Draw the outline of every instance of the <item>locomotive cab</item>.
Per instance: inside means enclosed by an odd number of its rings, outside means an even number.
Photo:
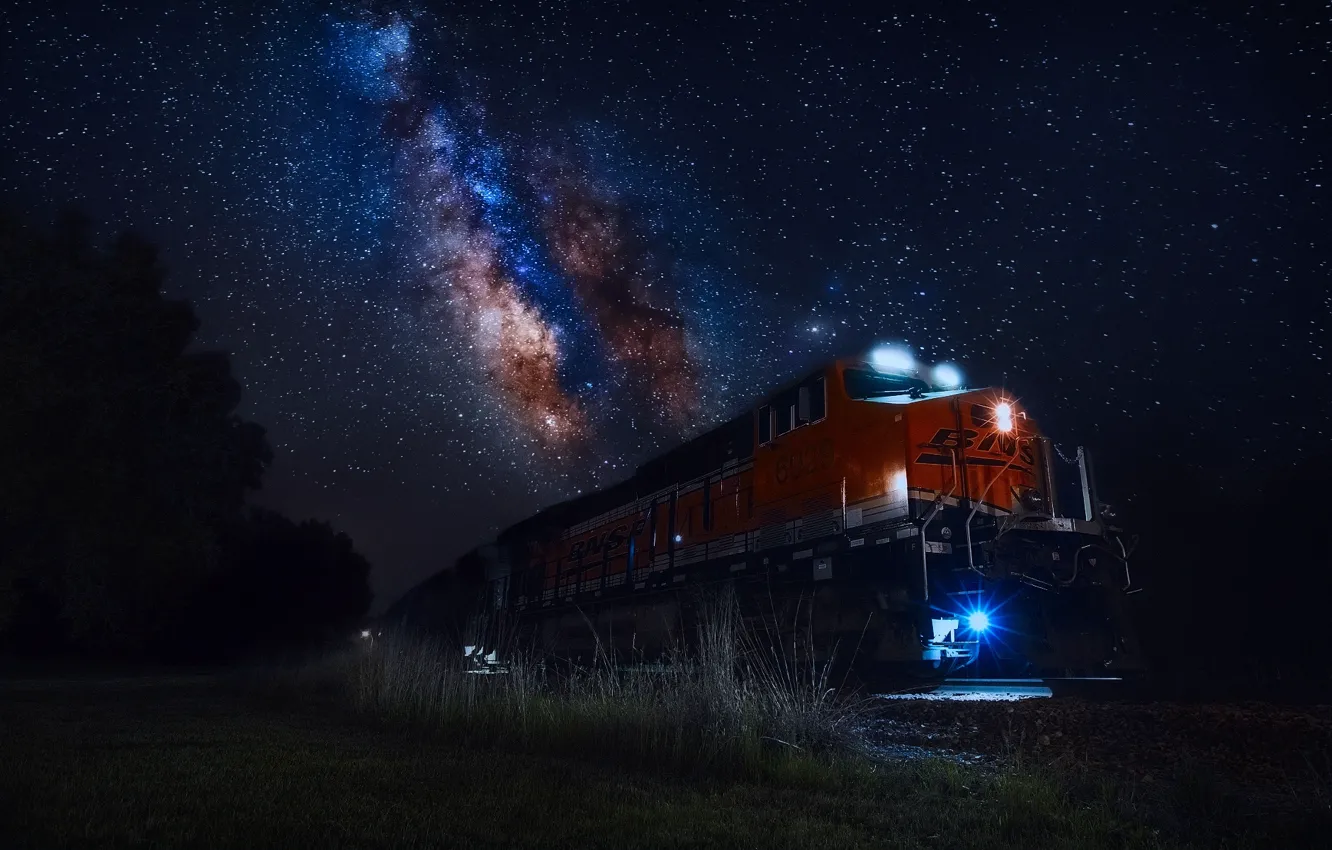
[[[1136,667],[1138,652],[1122,599],[1130,590],[1129,544],[1099,508],[1089,453],[1079,447],[1076,460],[1082,509],[1076,517],[1062,514],[1054,447],[1017,400],[1001,390],[965,388],[955,366],[935,366],[926,380],[908,356],[881,352],[867,360],[837,363],[851,418],[874,421],[872,430],[887,435],[882,463],[892,468],[907,501],[908,535],[917,538],[904,547],[918,562],[918,574],[904,583],[916,606],[923,660],[951,670],[989,654],[991,670],[1094,673]],[[857,515],[852,506],[847,532],[853,532]]]

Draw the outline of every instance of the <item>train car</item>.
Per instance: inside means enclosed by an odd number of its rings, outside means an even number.
[[[879,349],[864,356],[837,360],[778,390],[755,408],[639,467],[630,479],[609,488],[554,506],[510,528],[475,554],[485,562],[487,613],[477,647],[492,653],[501,635],[515,634],[558,656],[587,659],[599,646],[622,658],[652,659],[689,637],[700,588],[733,587],[747,614],[808,631],[816,644],[863,669],[947,672],[987,657],[1007,672],[1088,674],[1132,667],[1138,655],[1123,602],[1130,586],[1129,544],[1101,510],[1087,453],[1078,449],[1078,513],[1063,516],[1053,451],[1030,411],[1001,389],[967,389],[953,366],[920,367],[903,351]]]

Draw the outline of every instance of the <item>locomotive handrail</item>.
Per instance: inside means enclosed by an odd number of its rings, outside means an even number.
[[[1125,578],[1125,585],[1121,588],[1121,592],[1129,593],[1132,586],[1131,573],[1129,567],[1129,552],[1122,539],[1117,536],[1112,539],[1120,548],[1121,554],[1117,555],[1110,549],[1100,543],[1090,543],[1084,545],[1075,551],[1073,573],[1067,580],[1055,579],[1062,586],[1070,586],[1076,581],[1079,571],[1079,564],[1082,553],[1086,550],[1094,548],[1104,552],[1111,557],[1121,562],[1124,566]]]
[[[1022,438],[1018,436],[1015,440],[1015,449],[1013,454],[997,475],[993,476],[977,499],[972,501],[972,508],[967,518],[965,528],[967,544],[968,564],[969,568],[978,574],[983,575],[982,571],[977,568],[975,564],[971,530],[971,526],[975,516],[989,491],[994,484],[1005,475],[1020,454],[1016,449],[1016,444],[1020,442]]]
[[[923,599],[928,602],[929,596],[928,556],[925,534],[928,527],[938,514],[946,500],[952,498],[958,487],[961,477],[958,472],[958,451],[954,449],[950,451],[953,486],[947,495],[937,494],[930,512],[922,524],[920,533],[922,566]]]

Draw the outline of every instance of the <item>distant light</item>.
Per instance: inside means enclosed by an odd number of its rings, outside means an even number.
[[[371,634],[371,630],[365,629],[361,631],[361,637],[364,639],[369,638]]]
[[[883,347],[874,350],[871,354],[870,360],[873,367],[879,371],[905,373],[915,372],[916,366],[914,359],[909,352],[895,348]]]
[[[977,632],[985,631],[989,627],[990,623],[988,615],[982,611],[977,611],[968,615],[967,622],[970,629]]]
[[[674,540],[677,544],[678,543],[682,542],[682,535],[678,534],[674,535]]]
[[[960,371],[954,366],[950,364],[939,364],[933,369],[932,378],[934,385],[946,388],[952,388],[961,387],[963,380]]]
[[[1000,432],[1007,433],[1013,431],[1013,413],[1011,405],[1006,402],[1001,402],[995,406],[996,426]]]

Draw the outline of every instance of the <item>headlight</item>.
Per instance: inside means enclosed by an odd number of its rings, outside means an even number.
[[[1037,489],[1028,487],[1021,490],[1019,494],[1019,500],[1021,504],[1027,511],[1036,512],[1042,512],[1046,511],[1046,501],[1044,495]]]
[[[988,615],[982,611],[976,611],[968,615],[967,620],[968,627],[975,632],[981,632],[989,628],[990,623]]]
[[[994,407],[996,428],[1003,433],[1010,433],[1013,429],[1013,411],[1011,405],[1006,402],[1000,402]]]
[[[914,373],[916,367],[914,359],[909,352],[895,348],[883,347],[874,350],[871,354],[870,361],[874,369],[881,372],[908,374]]]
[[[940,364],[935,366],[932,372],[932,381],[935,386],[950,389],[956,388],[962,386],[962,376],[959,370],[954,366],[950,364]]]

